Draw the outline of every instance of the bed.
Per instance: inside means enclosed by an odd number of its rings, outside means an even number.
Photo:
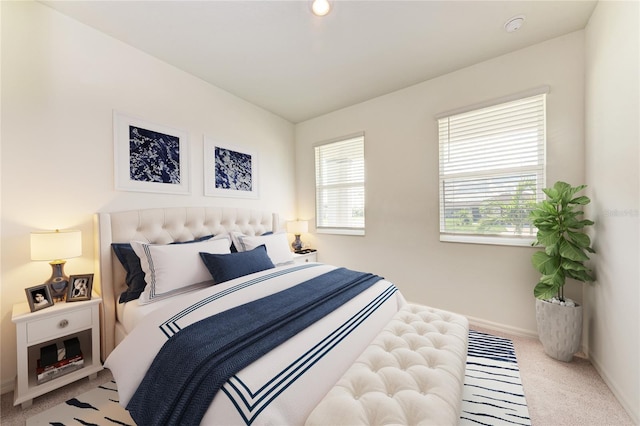
[[[375,275],[319,263],[293,264],[279,214],[254,210],[214,207],[173,207],[96,214],[98,261],[97,287],[103,299],[101,325],[102,355],[118,386],[119,400],[140,424],[456,424],[459,416],[467,347],[468,324],[466,318],[456,314],[407,302],[393,283]],[[143,270],[145,290],[130,297],[133,288],[131,271],[123,267],[136,256]]]

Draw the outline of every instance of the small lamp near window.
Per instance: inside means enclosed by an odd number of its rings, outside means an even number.
[[[300,251],[303,246],[302,242],[300,239],[300,234],[308,232],[308,221],[303,221],[297,220],[299,221],[293,221],[287,222],[287,231],[295,235],[295,239],[292,244],[292,248],[296,251]]]
[[[52,275],[45,283],[50,287],[53,298],[59,300],[65,299],[64,298],[68,284],[69,278],[64,272],[64,266],[68,258],[78,257],[82,255],[81,231],[77,230],[57,230],[53,231],[35,231],[31,233],[31,260],[38,261],[49,261],[52,268]]]

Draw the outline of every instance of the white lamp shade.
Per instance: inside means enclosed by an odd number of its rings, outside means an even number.
[[[82,256],[82,250],[81,231],[77,230],[57,230],[53,231],[37,231],[31,233],[31,260],[42,261],[60,260]]]
[[[290,233],[297,235],[303,234],[308,232],[308,222],[306,221],[289,221],[291,222],[287,222],[287,231]]]

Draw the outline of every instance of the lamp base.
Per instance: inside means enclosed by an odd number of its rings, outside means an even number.
[[[300,234],[295,234],[295,239],[292,243],[292,249],[293,247],[294,251],[298,251],[301,250],[303,245],[301,240],[300,239]]]
[[[47,284],[50,288],[53,299],[57,301],[61,301],[65,299],[66,292],[68,285],[69,278],[64,272],[64,264],[67,262],[63,260],[62,261],[58,260],[49,263],[52,267],[52,276],[43,284]]]

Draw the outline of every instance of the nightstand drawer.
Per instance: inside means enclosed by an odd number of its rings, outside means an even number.
[[[81,309],[75,311],[67,312],[40,320],[27,323],[27,344],[45,339],[53,339],[60,335],[67,335],[76,331],[92,327],[92,313],[91,309]]]

